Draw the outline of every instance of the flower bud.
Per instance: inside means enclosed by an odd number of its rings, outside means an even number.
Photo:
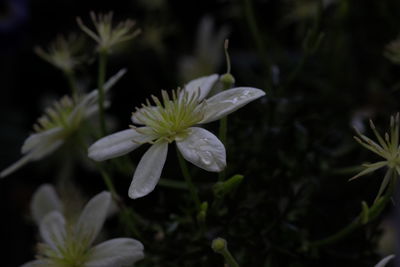
[[[227,243],[225,239],[218,237],[219,238],[215,238],[212,242],[211,248],[217,253],[222,253],[226,248],[226,243]]]

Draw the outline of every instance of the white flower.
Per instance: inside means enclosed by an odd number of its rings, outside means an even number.
[[[36,260],[26,263],[21,267],[68,267],[72,266],[91,267],[107,267],[111,266],[115,267],[131,265],[144,257],[143,246],[139,241],[129,238],[118,238],[109,240],[92,247],[92,244],[100,231],[106,218],[108,209],[111,204],[111,194],[107,192],[102,192],[91,199],[86,205],[76,221],[68,221],[57,208],[52,211],[40,219],[39,230],[44,243],[39,243],[39,252]],[[53,194],[46,194],[48,196]]]
[[[35,47],[35,51],[37,55],[51,64],[63,71],[67,73],[71,73],[81,61],[77,54],[81,51],[82,41],[76,34],[71,34],[66,37],[59,35],[49,46],[46,50],[39,47]]]
[[[391,254],[393,255],[389,255],[384,258],[375,265],[375,267],[382,267],[386,266],[388,262],[392,260],[394,257],[395,259],[395,255]]]
[[[97,42],[100,50],[108,51],[114,46],[119,43],[127,41],[135,37],[140,33],[140,29],[133,30],[136,23],[132,20],[127,20],[118,24],[114,27],[112,21],[113,15],[112,11],[107,14],[100,14],[96,15],[93,11],[90,14],[93,23],[95,27],[95,31],[93,31],[83,24],[82,20],[78,16],[77,21],[80,28],[89,36]]]
[[[149,102],[132,114],[132,122],[143,126],[138,128],[134,126],[130,129],[118,132],[100,139],[89,148],[89,157],[97,161],[101,161],[120,156],[130,152],[144,143],[152,144],[140,161],[135,172],[128,194],[132,198],[138,198],[146,195],[154,189],[160,177],[166,158],[169,143],[175,141],[184,158],[195,165],[208,171],[218,172],[224,169],[226,165],[226,156],[225,147],[217,137],[207,130],[193,126],[218,120],[223,117],[265,94],[262,90],[248,87],[239,87],[224,91],[204,101],[204,99],[218,78],[217,73],[209,76],[196,79],[188,83],[182,91],[172,91],[172,100],[166,92],[162,91],[162,104],[159,99],[153,96],[156,106],[151,106]]]
[[[10,174],[30,161],[36,161],[53,152],[61,146],[69,136],[77,130],[83,120],[98,112],[98,92],[97,89],[76,100],[72,99],[66,95],[57,102],[50,108],[46,109],[46,114],[37,120],[39,121],[33,127],[35,132],[26,139],[22,147],[21,151],[24,156],[19,160],[1,172],[0,177],[2,178]],[[108,80],[104,87],[108,90],[125,74],[126,70],[122,70]]]

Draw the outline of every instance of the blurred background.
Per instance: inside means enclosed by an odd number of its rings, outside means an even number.
[[[184,1],[146,0],[100,1],[0,0],[0,144],[0,168],[3,169],[21,157],[20,148],[32,129],[32,125],[50,102],[70,92],[63,73],[34,54],[34,46],[46,47],[57,35],[80,31],[76,22],[77,15],[90,26],[89,12],[114,12],[115,21],[133,18],[142,32],[137,38],[122,45],[112,53],[107,69],[108,77],[123,67],[129,71],[110,93],[111,105],[107,112],[110,127],[114,132],[130,125],[130,113],[151,94],[158,95],[160,89],[173,89],[201,75],[227,72],[222,41],[229,37],[229,51],[237,86],[244,85],[264,89],[268,95],[229,117],[228,140],[228,175],[243,174],[245,178],[239,189],[224,205],[225,213],[210,218],[209,240],[220,234],[227,238],[233,253],[244,266],[371,266],[393,249],[389,241],[383,241],[382,236],[393,229],[390,208],[364,231],[357,231],[342,242],[314,251],[303,250],[304,241],[322,238],[345,226],[359,213],[361,201],[372,202],[380,185],[382,172],[350,182],[347,180],[356,173],[358,164],[376,159],[353,140],[353,126],[369,134],[368,119],[372,118],[379,129],[388,130],[390,116],[399,110],[400,67],[384,55],[387,45],[398,37],[400,30],[400,2],[396,0],[379,1],[319,0],[252,0]],[[104,183],[88,162],[73,164],[73,170],[64,170],[63,166],[82,159],[73,153],[67,158],[62,151],[43,160],[31,163],[0,182],[0,219],[1,266],[16,266],[33,259],[37,237],[35,226],[30,218],[30,198],[40,184],[53,182],[56,177],[68,172],[87,199],[105,188]],[[163,249],[163,244],[146,252],[154,259],[137,266],[222,266],[222,259],[206,246],[207,242],[190,243],[190,232],[183,227],[168,233],[160,241],[158,228],[165,229],[182,210],[177,204],[185,198],[184,194],[162,186],[145,198],[134,201],[128,199],[125,193],[134,171],[130,168],[124,176],[114,178],[118,191],[135,210],[154,226],[143,230],[149,239],[178,249],[174,253]],[[97,64],[94,43],[84,39],[83,45],[87,52],[83,62],[76,72],[80,88],[95,89]],[[169,157],[164,172],[171,179],[181,180],[175,157]],[[215,178],[202,171],[194,170],[201,188],[212,184]],[[194,246],[189,254],[180,255],[178,247]],[[137,164],[144,149],[130,157]],[[202,199],[209,199],[210,192],[201,189]],[[218,124],[211,124],[211,129],[218,129]],[[111,220],[111,226],[118,222]]]

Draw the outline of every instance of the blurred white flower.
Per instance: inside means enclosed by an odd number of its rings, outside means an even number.
[[[117,238],[106,241],[94,246],[91,246],[99,233],[105,221],[109,207],[111,203],[111,194],[108,192],[102,192],[91,199],[86,205],[76,221],[67,221],[59,210],[54,210],[43,217],[40,221],[39,227],[40,235],[43,240],[39,245],[39,251],[36,260],[26,263],[21,267],[59,267],[74,266],[97,267],[106,267],[111,266],[115,267],[131,265],[144,257],[143,246],[139,241],[129,238]]]
[[[80,62],[81,64],[82,58],[78,56],[79,52],[82,47],[82,39],[77,34],[71,34],[66,37],[60,35],[45,49],[39,47],[35,47],[34,52],[39,56],[54,66],[67,73],[71,73]]]
[[[168,144],[175,141],[178,149],[186,160],[203,169],[214,172],[221,172],[226,167],[226,154],[225,147],[215,135],[205,129],[193,126],[218,120],[265,94],[262,90],[248,87],[239,87],[224,91],[206,99],[205,98],[219,77],[216,73],[209,76],[198,78],[188,83],[183,90],[172,91],[172,100],[166,91],[162,91],[162,102],[157,98],[152,96],[155,106],[151,106],[149,101],[132,115],[133,124],[144,125],[140,127],[133,126],[129,129],[112,134],[97,141],[89,149],[89,157],[97,161],[101,161],[120,156],[130,152],[146,142],[152,144],[140,161],[135,172],[128,194],[132,198],[138,198],[146,195],[154,189],[160,177],[167,156]]]
[[[375,267],[385,267],[389,261],[393,259],[396,256],[394,255],[388,255],[376,264]]]
[[[37,123],[33,126],[35,133],[31,134],[25,141],[20,152],[25,155],[19,160],[1,172],[0,177],[2,178],[10,174],[30,161],[36,161],[53,152],[61,146],[72,133],[76,132],[81,124],[81,122],[94,114],[98,111],[98,92],[97,89],[75,100],[66,95],[58,101],[54,103],[52,107],[46,109],[46,114],[39,118]],[[107,81],[104,87],[108,90],[125,74],[126,70],[121,70]]]
[[[398,39],[392,41],[385,46],[384,54],[386,58],[387,58],[396,64],[400,64],[400,37],[396,38]]]
[[[98,43],[98,47],[100,51],[108,51],[112,49],[112,47],[119,43],[127,41],[135,37],[140,33],[140,29],[136,29],[132,31],[136,24],[134,20],[126,20],[113,27],[112,20],[113,15],[112,11],[107,14],[99,14],[97,15],[93,12],[90,13],[91,19],[95,27],[95,31],[93,31],[83,24],[82,20],[78,16],[77,22],[82,31],[83,31]]]
[[[217,71],[222,61],[224,53],[224,40],[227,38],[229,31],[227,27],[223,25],[220,29],[216,29],[213,19],[209,16],[204,16],[198,26],[196,37],[194,54],[181,59],[179,67],[182,80],[187,81],[200,76]]]
[[[374,123],[370,119],[370,126],[376,136],[377,142],[374,141],[360,132],[355,128],[358,136],[354,136],[355,140],[364,147],[382,158],[383,160],[373,163],[363,164],[364,169],[349,180],[352,180],[370,173],[382,168],[386,168],[387,169],[376,198],[377,200],[388,187],[394,188],[397,179],[400,175],[400,149],[399,145],[400,123],[400,116],[398,112],[396,116],[392,116],[390,120],[390,131],[385,133],[384,137],[382,137],[375,127]]]

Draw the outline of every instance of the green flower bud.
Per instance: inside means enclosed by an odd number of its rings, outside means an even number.
[[[200,207],[200,210],[197,215],[197,221],[200,222],[205,222],[207,215],[208,206],[208,202],[203,202]]]
[[[228,194],[237,188],[237,187],[242,181],[244,177],[243,175],[238,174],[233,176],[227,180],[223,182],[218,182],[213,186],[213,190],[214,194],[217,198],[221,198]]]
[[[217,253],[223,253],[226,248],[226,243],[227,243],[225,239],[218,237],[219,238],[215,238],[212,242],[211,248]]]
[[[222,83],[224,89],[228,89],[232,87],[235,83],[235,79],[232,74],[228,73],[223,74],[220,78],[220,82]]]

